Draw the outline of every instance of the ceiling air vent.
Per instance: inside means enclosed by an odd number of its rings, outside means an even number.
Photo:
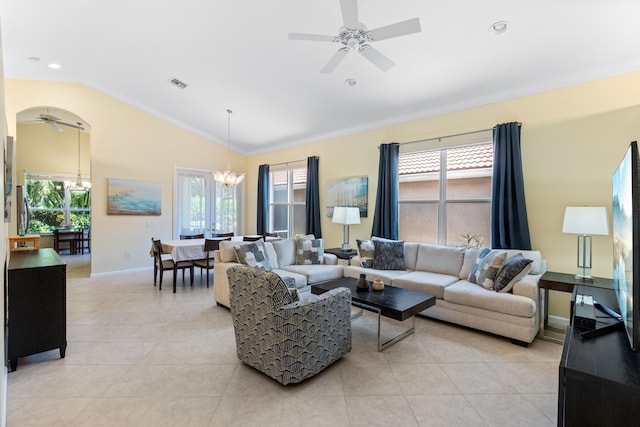
[[[181,89],[184,89],[188,86],[185,83],[174,77],[169,80],[169,83]]]

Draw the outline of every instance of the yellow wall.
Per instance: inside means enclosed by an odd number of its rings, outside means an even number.
[[[92,265],[92,274],[151,267],[149,253],[151,237],[167,239],[172,237],[173,177],[175,167],[187,167],[203,169],[223,169],[226,165],[226,148],[167,122],[127,104],[81,84],[57,82],[6,79],[6,109],[10,135],[16,135],[16,114],[25,109],[38,106],[53,106],[69,111],[83,118],[91,127],[92,217]],[[162,182],[162,215],[158,217],[106,216],[106,189],[108,177],[124,178],[157,181]],[[235,170],[244,171],[246,167],[246,157],[232,152],[231,167]],[[149,219],[155,220],[156,227],[146,227]],[[132,254],[131,259],[125,259],[125,251]]]
[[[260,164],[301,160],[311,155],[320,156],[321,206],[325,205],[327,181],[345,177],[365,175],[369,177],[370,216],[350,229],[351,243],[370,235],[377,182],[378,145],[392,141],[403,142],[490,128],[499,123],[514,121],[522,122],[522,146],[528,214],[533,247],[541,250],[550,270],[573,273],[575,269],[576,236],[561,233],[564,208],[569,205],[592,205],[611,207],[610,177],[628,143],[640,136],[640,72],[638,72],[479,107],[247,157],[235,154],[232,160],[232,169],[246,173],[246,233],[253,233],[256,229],[257,169]],[[151,236],[169,238],[172,224],[172,179],[174,166],[215,169],[224,167],[224,148],[87,87],[77,84],[7,80],[7,111],[11,135],[17,111],[34,106],[49,105],[65,109],[81,116],[91,125],[92,175],[94,183],[94,249],[92,269],[94,273],[149,267],[148,242]],[[106,216],[106,177],[121,177],[163,181],[163,215],[157,221],[157,229],[145,228],[146,218]],[[594,275],[612,277],[611,236],[595,236],[594,241]],[[336,246],[342,241],[342,228],[323,215],[322,227],[327,246]],[[556,297],[552,314],[565,315],[566,301]],[[124,251],[135,253],[131,260],[124,260]],[[437,146],[435,141],[426,145]]]

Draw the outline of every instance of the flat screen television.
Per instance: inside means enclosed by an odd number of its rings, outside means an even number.
[[[635,140],[630,144],[612,177],[613,259],[613,280],[619,307],[631,347],[635,351],[640,351],[640,204],[638,144]]]

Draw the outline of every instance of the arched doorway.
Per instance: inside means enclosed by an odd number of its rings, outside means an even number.
[[[81,276],[88,276],[90,272],[91,189],[90,125],[76,114],[63,109],[51,106],[38,106],[19,111],[16,118],[15,162],[16,208],[9,226],[10,233],[18,233],[41,234],[41,247],[54,247],[54,232],[83,232],[74,235],[73,244],[69,243],[59,246],[60,254],[64,256],[71,274],[79,272]]]

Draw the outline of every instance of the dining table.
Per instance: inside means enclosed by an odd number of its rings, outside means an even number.
[[[172,258],[175,262],[203,259],[207,257],[204,248],[205,238],[200,238],[198,239],[162,240],[162,247],[163,253],[170,254]],[[221,237],[219,238],[214,237],[208,239],[221,241],[230,239]]]

